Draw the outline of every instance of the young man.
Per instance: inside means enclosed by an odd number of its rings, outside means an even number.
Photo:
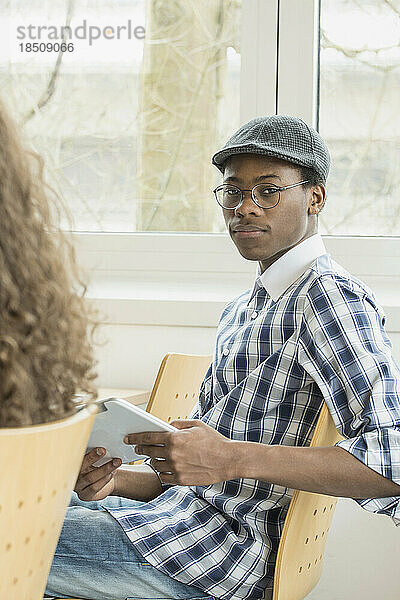
[[[299,119],[287,116],[255,118],[241,128],[212,159],[225,177],[215,191],[232,240],[245,258],[259,263],[255,285],[226,306],[219,322],[214,359],[202,384],[199,399],[190,420],[173,422],[180,429],[177,433],[129,435],[127,440],[150,458],[150,464],[130,471],[107,465],[98,469],[90,467],[98,458],[94,451],[85,457],[49,577],[47,593],[75,594],[95,599],[140,598],[185,598],[256,599],[271,595],[276,554],[288,506],[294,489],[354,498],[364,509],[388,515],[400,525],[400,369],[393,359],[391,345],[384,328],[385,316],[372,291],[331,259],[317,230],[317,217],[324,204],[330,162],[328,149],[319,134]],[[339,432],[346,438],[331,448],[308,448],[322,403],[326,402]]]

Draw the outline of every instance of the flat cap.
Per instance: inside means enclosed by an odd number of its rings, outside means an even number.
[[[237,130],[227,142],[224,147],[213,155],[212,162],[223,173],[224,163],[230,156],[245,153],[252,153],[275,157],[302,166],[314,169],[325,182],[328,176],[330,167],[330,154],[327,146],[320,134],[301,119],[288,115],[273,115],[254,118]]]

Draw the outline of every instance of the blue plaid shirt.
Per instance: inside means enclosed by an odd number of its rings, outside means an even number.
[[[385,316],[372,291],[362,282],[351,275],[327,254],[320,235],[316,234],[287,252],[256,279],[253,289],[242,294],[225,307],[218,326],[215,355],[202,384],[198,402],[190,417],[200,419],[231,439],[269,444],[307,446],[310,442],[321,406],[326,401],[338,431],[347,439],[337,443],[375,471],[400,484],[400,370],[392,355],[392,346],[384,328]],[[261,599],[265,588],[272,587],[277,550],[286,514],[294,490],[271,483],[245,478],[204,486],[166,486],[159,497],[137,508],[107,509],[119,522],[138,552],[159,570],[184,583],[196,586],[221,600]],[[400,524],[399,496],[373,499],[355,499],[364,509],[390,516],[396,524]]]

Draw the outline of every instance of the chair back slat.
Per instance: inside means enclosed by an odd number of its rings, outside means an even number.
[[[67,418],[55,422],[25,427],[0,429],[0,450],[2,469],[0,481],[0,561],[1,565],[0,598],[10,600],[42,600],[49,572],[73,488],[79,472],[97,409],[92,405]]]
[[[303,600],[317,584],[322,572],[323,558],[327,536],[337,502],[337,497],[296,490],[291,500],[282,533],[278,550],[274,578],[273,600]],[[326,404],[324,402],[319,416],[310,445],[310,447],[323,446],[332,446],[343,438],[337,431]]]
[[[187,419],[198,398],[200,387],[206,372],[212,360],[212,355],[190,355],[169,353],[163,358],[153,387],[146,410],[150,413],[167,422],[177,419]]]

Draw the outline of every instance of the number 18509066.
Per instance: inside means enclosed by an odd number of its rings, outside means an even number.
[[[25,42],[19,44],[20,51],[29,53],[30,52],[34,53],[41,52],[74,52],[74,46],[73,42],[65,43],[64,42],[60,43],[40,42],[42,43],[34,42]]]

